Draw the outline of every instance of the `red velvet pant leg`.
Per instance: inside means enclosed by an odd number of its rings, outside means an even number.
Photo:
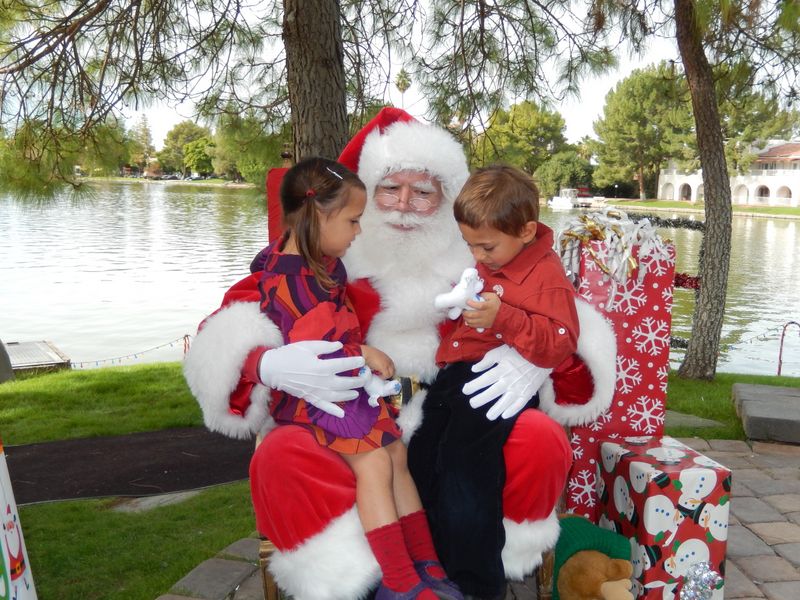
[[[504,447],[504,454],[506,465],[506,481],[503,493],[504,516],[516,522],[540,520],[549,517],[564,489],[572,459],[568,438],[562,426],[540,410],[528,409],[520,414]]]
[[[279,550],[290,550],[322,531],[335,519],[353,507],[355,502],[355,479],[351,470],[338,454],[319,445],[309,431],[299,426],[285,425],[274,428],[257,447],[250,464],[250,480],[252,497],[258,531],[269,538]]]

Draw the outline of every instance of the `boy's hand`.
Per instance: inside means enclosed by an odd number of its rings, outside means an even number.
[[[469,300],[467,303],[471,310],[465,310],[462,314],[465,324],[476,329],[481,328],[491,328],[494,322],[501,305],[501,301],[498,295],[492,292],[485,292],[480,294],[484,301]]]
[[[374,372],[384,379],[388,379],[394,376],[395,372],[395,367],[391,358],[386,354],[377,348],[365,345],[361,345],[361,351],[367,366]]]

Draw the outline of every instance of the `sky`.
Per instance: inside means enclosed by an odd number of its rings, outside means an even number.
[[[624,53],[620,59],[618,69],[604,76],[587,79],[582,86],[580,98],[572,98],[554,106],[565,120],[566,126],[565,136],[569,142],[576,143],[584,136],[594,137],[593,122],[601,117],[607,93],[621,80],[628,76],[635,69],[644,67],[664,60],[675,59],[679,56],[673,40],[657,38],[652,40],[643,55],[631,57]],[[128,127],[137,122],[142,114],[146,114],[152,135],[153,143],[158,151],[162,148],[164,139],[169,130],[183,120],[193,120],[193,108],[191,104],[179,105],[175,107],[159,104],[143,112],[134,112],[125,115]],[[417,118],[424,119],[426,105],[423,98],[415,93],[414,83],[402,98],[395,86],[389,86],[389,101],[396,106],[402,107]]]

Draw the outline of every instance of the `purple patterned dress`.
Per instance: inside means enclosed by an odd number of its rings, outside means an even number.
[[[280,248],[285,240],[281,239],[270,245],[265,252],[266,256],[259,283],[261,311],[282,331],[284,343],[308,340],[342,341],[343,348],[327,357],[361,356],[361,333],[357,318],[345,294],[347,275],[341,260],[326,258],[326,267],[335,284],[329,291],[320,286],[305,260],[299,255],[281,253]],[[358,399],[340,404],[346,415],[342,418],[332,416],[307,403],[302,399],[280,391],[273,391],[269,410],[277,424],[300,424],[311,430],[320,444],[343,454],[355,454],[388,445],[400,437],[400,432],[386,403],[381,398],[377,407],[369,406],[367,392],[360,388]]]

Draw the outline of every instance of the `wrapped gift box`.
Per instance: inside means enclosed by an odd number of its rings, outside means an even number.
[[[606,438],[663,434],[667,381],[669,370],[669,351],[675,265],[675,250],[673,244],[660,238],[652,226],[632,223],[620,212],[618,218],[602,214],[583,215],[577,222],[560,233],[556,248],[581,297],[598,309],[613,326],[617,339],[616,384],[613,402],[609,410],[588,426],[571,427],[571,443],[573,451],[573,465],[568,483],[566,509],[597,521],[597,498],[595,492],[595,466],[599,455],[598,440]]]
[[[13,493],[2,442],[0,438],[0,599],[29,600],[35,600],[37,596],[30,570],[30,564],[22,533],[18,512]]]
[[[634,586],[638,598],[654,599],[677,598],[690,566],[708,562],[709,568],[721,577],[712,593],[713,600],[722,600],[724,592],[724,570],[730,502],[731,470],[672,438],[647,436],[608,440],[601,442],[601,458],[598,464],[597,484],[600,526],[617,531],[630,539],[634,569]]]

